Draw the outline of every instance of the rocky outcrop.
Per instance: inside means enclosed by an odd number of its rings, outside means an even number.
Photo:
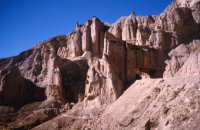
[[[73,58],[79,56],[80,56],[85,52],[91,52],[93,56],[101,57],[102,55],[103,49],[104,35],[107,30],[109,27],[109,25],[102,22],[96,17],[92,17],[91,19],[87,21],[84,25],[77,25],[76,29],[71,33],[68,35],[67,36],[68,41],[67,41],[69,54],[68,58]]]
[[[148,129],[159,129],[168,130],[175,129],[179,130],[184,129],[199,129],[199,119],[198,115],[199,111],[198,99],[200,95],[198,90],[200,82],[199,76],[189,76],[191,77],[178,78],[152,79],[138,80],[128,89],[124,93],[117,101],[108,107],[106,109],[101,115],[100,117],[94,120],[87,125],[87,128],[94,129],[113,129],[117,130],[142,129],[150,130]]]
[[[194,0],[190,1],[184,0],[176,0],[177,5],[180,7],[189,7],[189,8],[193,6],[194,5],[200,1],[198,0]]]
[[[110,71],[114,74],[119,77],[119,78],[124,84],[133,82],[138,74],[139,77],[141,73],[146,73],[151,77],[161,76],[162,71],[164,71],[164,65],[163,63],[165,56],[161,50],[151,48],[146,46],[138,47],[138,46],[127,43],[121,40],[116,38],[111,34],[107,33],[105,43],[105,48],[104,55],[106,56],[111,67]],[[154,60],[155,58],[160,60]]]
[[[0,105],[4,105],[0,111],[4,112],[3,119],[7,115],[13,115],[2,124],[9,123],[10,128],[6,125],[0,128],[21,129],[27,129],[35,127],[35,129],[79,129],[83,128],[106,129],[129,129],[133,128],[142,129],[181,129],[186,126],[192,129],[197,128],[198,118],[193,116],[199,112],[195,111],[189,106],[185,107],[181,104],[184,98],[186,103],[191,102],[190,98],[194,99],[198,98],[198,90],[200,70],[199,49],[200,38],[199,1],[180,1],[178,0],[170,5],[160,15],[146,16],[138,16],[133,12],[128,16],[124,16],[112,24],[106,23],[94,16],[84,24],[76,24],[76,28],[70,34],[57,36],[36,45],[30,49],[16,56],[4,59],[0,59]],[[26,105],[27,111],[37,113],[24,116],[19,112],[24,110],[23,105]],[[16,114],[20,116],[19,120],[14,119]],[[38,109],[29,109],[33,106],[37,106]],[[190,123],[192,120],[196,121],[194,124]],[[195,104],[199,101],[194,100]],[[17,107],[19,110],[14,111]],[[40,103],[32,103],[38,101]],[[179,104],[179,106],[174,105]]]
[[[54,56],[54,58],[50,60],[49,66],[48,79],[48,84],[46,90],[46,94],[48,98],[55,98],[55,100],[58,100],[64,103],[69,102],[74,102],[74,103],[78,102],[79,95],[83,95],[84,94],[84,90],[86,75],[88,68],[88,66],[85,60],[83,59],[79,59],[72,61],[65,59],[60,59],[59,57],[55,58]]]
[[[183,76],[200,75],[200,71],[199,64],[200,66],[199,51],[199,40],[194,40],[193,42],[187,45],[182,44],[178,46],[178,47],[174,49],[169,53],[170,58],[171,59],[166,61],[167,64],[165,74],[164,72],[165,77],[172,77]]]
[[[1,78],[0,85],[0,105],[3,106],[7,106],[20,107],[28,103],[45,100],[46,98],[44,89],[42,88],[37,87],[33,82],[22,77],[18,68],[19,67],[12,67],[10,68],[1,70],[0,73],[0,80]]]
[[[2,59],[1,65],[2,69],[6,69],[6,68],[14,66],[18,66],[20,72],[23,77],[30,80],[31,81],[36,85],[42,88],[47,88],[46,92],[46,96],[48,97],[52,97],[52,96],[59,100],[63,101],[65,97],[65,101],[69,100],[72,102],[77,102],[78,100],[78,94],[80,93],[84,94],[84,87],[86,75],[88,67],[87,62],[83,59],[79,59],[72,61],[65,59],[65,55],[60,55],[60,48],[64,48],[67,40],[63,36],[59,36],[48,40],[41,44],[39,44],[35,46],[31,49],[27,51],[22,53],[18,56],[9,58],[10,59]],[[69,94],[67,94],[67,99],[64,95],[63,90],[63,89],[67,90]],[[76,95],[76,97],[70,96],[71,92],[72,93]],[[76,99],[71,99],[74,98]]]

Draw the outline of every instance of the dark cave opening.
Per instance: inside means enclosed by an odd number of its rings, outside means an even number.
[[[136,73],[135,80],[141,80],[142,79],[141,75],[137,74]]]

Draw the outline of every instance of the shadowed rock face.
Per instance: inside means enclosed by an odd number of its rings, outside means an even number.
[[[177,0],[167,7],[161,15],[145,16],[138,16],[133,12],[128,16],[124,16],[112,24],[106,23],[94,16],[83,25],[77,24],[75,30],[68,34],[57,36],[36,45],[30,49],[16,56],[3,59],[0,59],[0,105],[3,106],[0,112],[7,113],[0,120],[0,128],[21,129],[29,129],[35,127],[35,129],[79,129],[83,128],[104,129],[129,129],[133,128],[144,129],[181,129],[185,127],[192,129],[199,128],[198,121],[199,117],[194,117],[198,112],[191,110],[196,105],[191,105],[191,107],[181,106],[181,102],[192,103],[198,103],[197,99],[193,102],[189,99],[198,98],[198,92],[200,69],[199,50],[200,42],[200,4],[199,0],[193,0],[189,2]],[[37,114],[24,114],[27,116],[22,116],[22,112],[32,112]],[[13,107],[23,107],[19,110],[13,110]],[[6,116],[11,118],[3,120]],[[21,118],[17,120],[16,115]],[[158,116],[163,112],[162,117]],[[190,124],[190,119],[194,122]],[[41,102],[33,103],[37,101]]]
[[[147,46],[138,46],[127,43],[121,40],[116,38],[111,34],[107,33],[106,38],[106,42],[104,55],[106,55],[109,63],[112,67],[110,72],[118,76],[121,81],[126,85],[134,81],[135,81],[135,79],[136,75],[140,75],[143,73],[147,73],[150,77],[154,78],[158,77],[162,77],[162,73],[164,70],[165,65],[164,64],[164,60],[166,59],[166,55],[164,54],[162,50],[151,48]]]
[[[20,107],[28,103],[34,102],[37,101],[42,101],[46,99],[45,90],[42,88],[37,87],[33,82],[22,77],[17,67],[12,67],[8,69],[1,70],[0,75],[1,73],[0,96],[0,105],[3,106],[9,106]]]
[[[78,96],[80,95],[84,95],[85,88],[84,87],[85,85],[86,75],[88,68],[87,62],[83,59],[79,59],[72,61],[71,61],[67,59],[62,59],[58,57],[57,57],[51,61],[52,65],[51,64],[51,69],[54,69],[49,72],[48,77],[47,79],[49,80],[48,83],[47,87],[46,92],[47,97],[52,98],[56,98],[54,99],[59,100],[64,103],[69,102],[74,102],[74,103],[78,102]]]

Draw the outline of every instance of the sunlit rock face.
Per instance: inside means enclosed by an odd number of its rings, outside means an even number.
[[[180,7],[189,7],[190,8],[194,5],[200,1],[198,0],[176,0],[177,5]]]
[[[34,46],[30,49],[12,57],[0,59],[0,113],[4,113],[0,118],[0,129],[24,129],[28,128],[41,129],[90,129],[152,129],[181,129],[185,127],[189,129],[199,129],[199,117],[193,115],[198,115],[199,82],[200,68],[200,0],[183,1],[178,0],[170,5],[160,15],[144,16],[138,16],[133,12],[128,16],[124,16],[112,24],[102,22],[98,17],[93,17],[84,24],[76,24],[76,28],[68,34],[56,36]]]

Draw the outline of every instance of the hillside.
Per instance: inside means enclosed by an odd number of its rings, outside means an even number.
[[[0,129],[33,129],[37,130],[72,129],[94,129],[127,130],[131,129],[138,130],[169,130],[200,129],[199,121],[200,87],[200,0],[195,0],[187,1],[177,0],[167,7],[161,15],[145,16],[138,16],[133,12],[128,16],[124,16],[112,24],[101,21],[98,17],[93,17],[84,24],[76,24],[76,28],[70,34],[56,36],[34,46],[30,49],[23,52],[16,56],[0,59]]]

